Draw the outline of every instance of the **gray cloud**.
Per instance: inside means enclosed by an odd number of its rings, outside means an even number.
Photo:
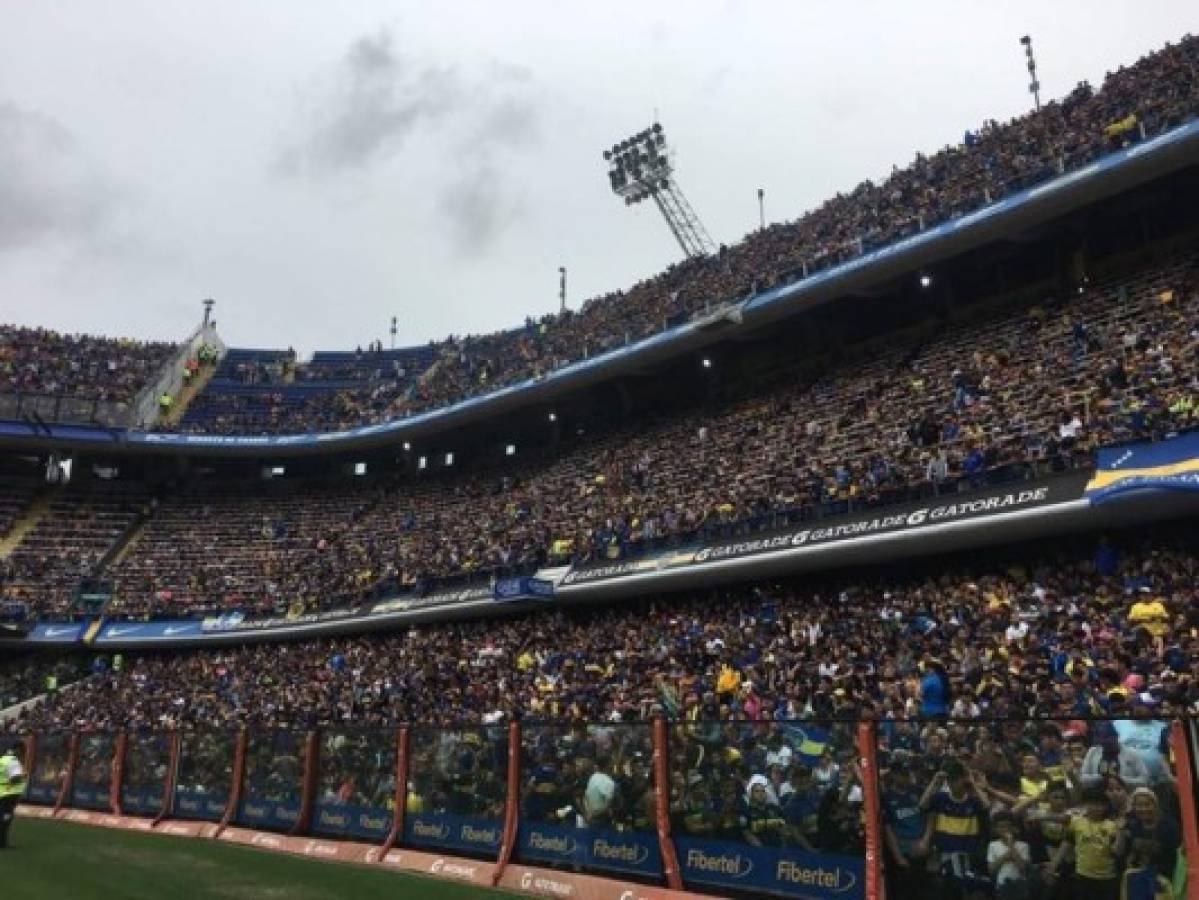
[[[409,141],[419,136],[434,141],[434,156],[445,162],[427,176],[448,232],[458,251],[471,256],[481,254],[520,217],[519,187],[505,158],[513,152],[534,146],[540,139],[542,93],[530,69],[498,61],[475,65],[471,70],[432,64],[399,53],[393,33],[387,28],[356,40],[334,70],[310,92],[302,118],[301,137],[286,148],[278,160],[282,172],[320,178],[369,171],[402,156]]]
[[[94,233],[111,213],[119,198],[119,193],[113,184],[95,169],[82,151],[76,138],[63,126],[51,117],[0,101],[0,253],[56,237],[77,237]]]
[[[374,35],[356,39],[334,72],[316,89],[306,112],[302,139],[285,149],[280,161],[285,172],[319,175],[358,169],[397,153],[416,131],[434,126],[466,102],[457,73],[452,67],[421,66],[399,55],[392,33],[385,28]]]

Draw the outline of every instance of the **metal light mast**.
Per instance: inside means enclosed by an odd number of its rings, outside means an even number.
[[[716,246],[675,179],[671,153],[659,122],[616,144],[602,155],[609,165],[608,176],[613,193],[622,198],[627,206],[649,199],[654,201],[684,253],[689,258],[705,256],[715,252]]]

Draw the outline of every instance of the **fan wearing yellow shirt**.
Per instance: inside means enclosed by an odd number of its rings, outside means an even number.
[[[1070,896],[1098,900],[1119,900],[1119,882],[1115,847],[1119,829],[1117,822],[1111,817],[1108,798],[1100,787],[1086,791],[1084,798],[1085,807],[1084,815],[1072,818],[1067,826],[1065,835],[1051,862],[1050,871],[1057,872],[1068,848],[1073,847],[1075,856]]]
[[[1136,627],[1145,629],[1152,636],[1155,647],[1159,653],[1164,651],[1165,638],[1169,630],[1170,615],[1162,599],[1153,596],[1149,588],[1141,587],[1137,601],[1133,603],[1128,615],[1128,621]]]

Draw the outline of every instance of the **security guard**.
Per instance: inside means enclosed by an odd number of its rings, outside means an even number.
[[[14,747],[10,745],[3,748],[3,755],[0,755],[0,850],[7,847],[8,834],[19,798],[24,792],[26,779],[22,765],[16,755]]]

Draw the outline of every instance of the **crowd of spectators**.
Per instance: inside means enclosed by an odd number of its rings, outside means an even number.
[[[404,634],[297,644],[250,646],[216,652],[141,657],[97,674],[88,689],[61,695],[28,717],[28,725],[156,728],[252,726],[303,729],[319,724],[383,725],[406,721],[442,724],[495,720],[514,715],[559,721],[644,719],[659,711],[676,718],[791,719],[865,714],[889,719],[917,715],[1080,715],[1118,713],[1144,703],[1166,715],[1190,710],[1199,699],[1199,685],[1191,678],[1191,658],[1199,648],[1193,537],[1183,533],[1139,547],[1103,544],[1092,554],[1064,553],[1028,562],[961,563],[949,571],[828,580],[817,588],[791,582],[720,591],[678,602],[657,602],[594,612],[561,610],[514,619],[414,627]],[[939,671],[939,689],[928,679]]]
[[[98,573],[101,563],[127,533],[139,515],[147,514],[152,506],[140,488],[110,485],[103,489],[65,488],[50,501],[33,526],[7,556],[0,558],[0,605],[23,608],[30,617],[54,617],[67,615],[77,607],[80,584]],[[31,498],[31,493],[17,486],[14,495]]]
[[[295,352],[232,350],[221,363],[207,389],[191,402],[180,422],[181,431],[220,434],[252,434],[294,431],[296,422],[303,422],[309,430],[328,431],[347,425],[393,418],[404,413],[404,404],[441,352],[434,346],[385,351],[378,343],[350,352],[319,352],[308,362],[297,361]]]
[[[60,396],[127,405],[176,352],[176,345],[162,342],[142,342],[129,339],[66,334],[46,329],[0,325],[0,394],[22,394]]]
[[[189,615],[233,608],[255,613],[354,603],[430,585],[437,580],[527,571],[550,562],[615,559],[664,542],[771,527],[812,513],[888,502],[1089,464],[1095,447],[1133,439],[1148,439],[1195,426],[1199,302],[1194,254],[1183,254],[1055,301],[951,327],[920,344],[893,343],[868,360],[834,368],[812,383],[793,377],[780,388],[753,386],[718,409],[675,413],[584,438],[554,459],[536,459],[500,470],[408,476],[394,483],[303,490],[164,497],[143,536],[108,574],[118,587],[111,611],[134,615]]]
[[[442,406],[507,385],[543,376],[562,365],[640,339],[700,313],[854,256],[963,214],[1084,163],[1105,152],[1173,127],[1199,114],[1199,39],[1189,36],[1108,75],[1098,90],[1083,82],[1066,97],[1003,124],[993,120],[965,135],[962,143],[928,155],[920,153],[907,168],[896,167],[882,183],[866,181],[792,221],[774,224],[711,256],[685,261],[624,291],[590,299],[578,310],[527,322],[521,327],[484,336],[451,337],[435,345],[437,361],[422,379],[381,382],[370,404],[361,402],[361,390],[289,405],[278,394],[268,402],[211,386],[196,414],[183,420],[186,430],[255,433],[298,432],[349,427]]]
[[[670,724],[670,815],[679,836],[861,855],[863,793],[853,723],[862,716],[876,721],[888,865],[901,896],[1065,898],[1092,892],[1098,897],[1154,897],[1147,887],[1171,881],[1180,840],[1167,722],[1199,711],[1199,601],[1195,536],[1185,523],[1153,532],[1077,539],[1046,552],[1017,546],[981,557],[738,587],[596,610],[560,610],[487,621],[425,625],[388,635],[140,656],[97,671],[77,689],[54,696],[9,725],[9,731],[68,729],[186,730],[185,743],[243,726],[254,729],[260,795],[284,797],[298,779],[278,759],[299,757],[299,733],[321,725],[327,769],[319,783],[322,800],[385,808],[393,793],[389,740],[382,727],[414,722],[409,809],[496,818],[502,808],[503,722],[522,718],[522,814],[524,820],[583,828],[653,831],[650,718],[664,715]],[[228,741],[212,765],[227,775]]]

